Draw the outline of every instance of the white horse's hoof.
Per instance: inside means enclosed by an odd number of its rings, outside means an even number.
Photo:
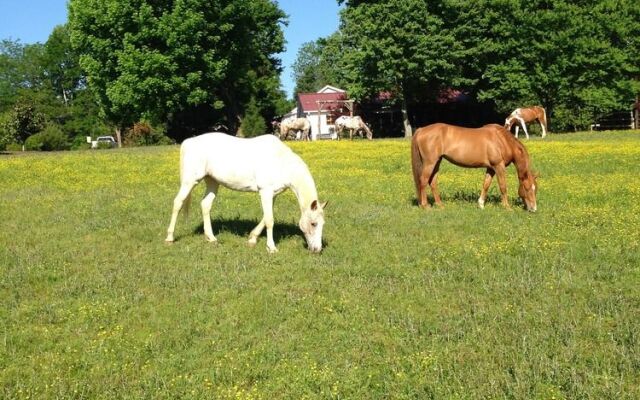
[[[166,240],[164,241],[165,245],[170,245],[174,244],[174,240]]]
[[[217,244],[218,242],[217,238],[213,237],[213,238],[206,237],[205,239],[208,243]]]
[[[251,238],[247,241],[247,245],[250,247],[254,247],[257,243],[257,238]]]
[[[271,248],[267,247],[267,249],[268,253],[273,254],[277,253],[278,251],[279,250],[275,247]]]

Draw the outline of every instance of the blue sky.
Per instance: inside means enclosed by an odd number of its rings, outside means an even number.
[[[281,79],[285,92],[291,98],[294,83],[291,77],[291,68],[301,44],[329,35],[337,30],[339,20],[337,0],[279,0],[280,8],[289,15],[289,25],[284,28],[285,38],[287,42],[286,51],[281,54],[282,64],[284,68]],[[68,0],[0,0],[0,39],[8,39],[19,40],[23,43],[45,42],[55,26],[66,22],[67,16],[66,4]]]

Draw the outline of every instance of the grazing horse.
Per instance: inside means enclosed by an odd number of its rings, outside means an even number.
[[[286,140],[288,136],[290,131],[302,132],[301,140],[310,140],[309,134],[311,126],[309,120],[305,117],[301,118],[297,118],[292,116],[282,120],[280,124],[280,140]]]
[[[248,245],[255,245],[258,237],[266,226],[267,232],[267,249],[271,254],[277,251],[273,238],[273,200],[275,196],[288,188],[292,189],[297,198],[300,207],[301,215],[299,226],[304,234],[310,251],[319,253],[322,248],[322,234],[324,222],[323,210],[327,202],[321,204],[318,200],[315,184],[307,166],[302,159],[273,135],[265,135],[250,139],[233,137],[223,133],[214,132],[187,139],[182,143],[180,153],[180,189],[174,200],[171,220],[167,233],[166,242],[174,242],[173,235],[178,214],[183,205],[188,210],[191,192],[196,184],[204,178],[206,190],[201,206],[204,224],[204,234],[209,243],[217,241],[212,231],[210,211],[220,185],[234,190],[259,193],[263,211],[263,218],[249,234]]]
[[[516,166],[519,182],[518,194],[524,202],[527,210],[535,212],[537,208],[536,203],[536,175],[531,172],[528,152],[522,144],[500,125],[493,124],[474,129],[438,123],[417,129],[412,139],[411,154],[413,175],[420,207],[429,208],[425,187],[429,183],[436,205],[442,205],[437,185],[437,175],[441,161],[443,158],[458,166],[470,168],[486,168],[486,173],[481,193],[478,202],[480,208],[484,208],[487,192],[493,177],[497,174],[503,205],[509,209],[506,186],[506,167],[513,162]]]
[[[366,132],[366,136],[370,141],[372,138],[372,133],[368,126],[364,122],[360,116],[341,116],[336,119],[334,123],[335,129],[338,134],[338,138],[340,137],[340,133],[345,129],[349,129],[349,136],[351,140],[354,133],[358,133],[362,130]]]
[[[506,118],[504,127],[509,131],[514,124],[516,125],[515,137],[517,138],[519,129],[518,123],[521,125],[525,133],[527,139],[530,139],[527,131],[526,124],[537,120],[541,126],[543,139],[546,135],[547,131],[547,123],[546,112],[544,108],[540,106],[534,106],[526,108],[518,108],[515,110]]]

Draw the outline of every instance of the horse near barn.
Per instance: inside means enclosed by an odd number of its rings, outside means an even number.
[[[349,138],[352,139],[354,134],[359,134],[363,136],[362,132],[365,132],[367,139],[372,140],[372,132],[360,116],[339,116],[334,123],[335,129],[340,139],[340,133],[345,129],[349,129]]]
[[[437,184],[437,174],[443,158],[458,166],[470,168],[486,168],[486,173],[478,204],[480,208],[484,208],[486,196],[494,175],[497,175],[503,206],[509,209],[506,184],[506,167],[512,163],[515,164],[519,181],[518,193],[528,211],[535,212],[537,208],[536,199],[536,175],[530,169],[530,162],[528,152],[521,142],[502,126],[495,124],[486,125],[480,128],[467,128],[439,123],[420,128],[413,134],[411,150],[412,169],[419,205],[424,208],[428,208],[426,186],[430,185],[436,206],[442,206]]]
[[[311,140],[309,135],[311,127],[310,121],[306,117],[298,118],[293,116],[283,119],[280,124],[280,140],[286,140],[290,137],[290,133],[293,131],[296,135],[291,139],[300,140]]]
[[[512,126],[516,124],[515,136],[517,139],[519,128],[518,123],[521,125],[525,133],[527,139],[529,139],[529,135],[525,124],[536,121],[540,124],[542,131],[542,138],[546,137],[547,129],[547,118],[545,109],[539,105],[526,108],[518,108],[511,113],[505,121],[505,128],[510,131]]]

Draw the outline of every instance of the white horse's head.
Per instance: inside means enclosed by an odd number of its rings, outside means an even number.
[[[316,253],[322,251],[322,235],[324,223],[325,223],[323,210],[326,206],[327,202],[321,204],[316,200],[314,200],[308,209],[304,210],[299,221],[299,226],[303,233],[307,242],[309,250]]]

